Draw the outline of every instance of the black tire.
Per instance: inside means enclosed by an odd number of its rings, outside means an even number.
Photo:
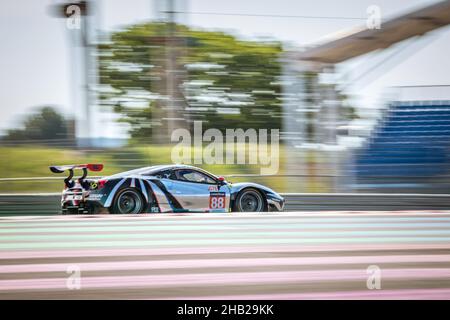
[[[267,203],[265,198],[262,193],[255,189],[251,188],[246,188],[238,193],[233,206],[233,211],[238,212],[263,212],[267,211]]]
[[[131,188],[121,189],[116,195],[112,207],[111,213],[116,214],[137,214],[142,213],[145,207],[145,202],[139,191],[135,189]]]

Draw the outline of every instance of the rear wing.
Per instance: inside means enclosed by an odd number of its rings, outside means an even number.
[[[103,164],[82,164],[78,165],[70,165],[54,166],[50,166],[49,168],[51,172],[56,173],[62,173],[67,170],[83,169],[91,171],[101,171],[103,168]]]
[[[101,171],[103,168],[103,164],[83,164],[79,165],[70,165],[54,166],[50,166],[49,168],[51,172],[56,173],[62,173],[66,171],[69,171],[69,176],[63,180],[67,188],[71,188],[74,187],[75,183],[72,179],[74,175],[74,170],[79,169],[83,170],[83,172],[82,176],[78,178],[78,182],[82,185],[84,184],[84,179],[87,177],[88,171]]]

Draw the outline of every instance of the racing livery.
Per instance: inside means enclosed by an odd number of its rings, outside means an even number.
[[[255,183],[229,183],[222,177],[218,177],[202,169],[186,165],[159,165],[132,170],[105,177],[93,179],[87,179],[88,171],[100,171],[104,168],[102,164],[50,166],[50,170],[54,173],[62,173],[68,171],[69,175],[64,181],[65,185],[61,200],[62,214],[82,214],[104,212],[123,214],[186,212],[227,212],[231,211],[246,212],[282,211],[284,206],[284,198],[269,188]],[[83,172],[81,177],[73,180],[74,172],[77,168]]]

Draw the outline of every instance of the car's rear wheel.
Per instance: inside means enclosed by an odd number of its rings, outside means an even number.
[[[260,192],[255,189],[248,188],[250,189],[245,189],[239,193],[236,199],[234,206],[234,211],[243,212],[260,212],[267,211],[267,208],[265,200],[263,196]]]
[[[133,189],[123,189],[116,195],[114,203],[112,209],[112,213],[117,214],[137,214],[141,213],[144,209],[145,203],[142,197],[139,192]]]

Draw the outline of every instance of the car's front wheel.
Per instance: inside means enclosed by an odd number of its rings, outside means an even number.
[[[238,194],[234,205],[234,211],[241,212],[260,212],[267,211],[267,206],[265,200],[263,196],[260,192],[255,189],[249,189],[245,189]]]
[[[142,212],[145,204],[143,199],[139,192],[133,189],[123,189],[116,195],[115,200],[112,207],[112,213],[117,214],[138,214]]]

